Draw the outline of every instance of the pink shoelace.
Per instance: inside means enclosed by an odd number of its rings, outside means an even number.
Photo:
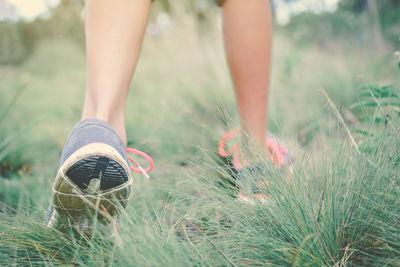
[[[153,169],[154,165],[154,163],[151,157],[147,154],[142,151],[136,149],[130,148],[125,148],[125,151],[128,153],[135,154],[143,158],[148,161],[149,165],[149,167],[145,169],[143,169],[139,163],[129,155],[127,156],[130,162],[131,162],[137,167],[130,166],[130,169],[135,172],[138,173],[142,173],[146,178],[150,178],[149,177],[148,173]]]
[[[237,142],[232,145],[228,150],[225,150],[225,146],[227,141],[235,137],[239,134],[241,134],[241,129],[238,127],[228,131],[221,139],[218,146],[219,155],[222,157],[232,156],[232,160],[233,164],[236,169],[240,169],[250,164],[250,162],[245,162],[241,163],[239,159],[241,155],[240,154],[239,144]],[[284,165],[289,165],[290,163],[288,151],[284,146],[280,144],[271,136],[267,135],[266,138],[265,143],[269,151],[271,161],[277,166],[280,167]]]
[[[235,168],[240,169],[245,166],[239,160],[240,154],[239,145],[236,141],[226,152],[225,145],[227,141],[235,137],[239,133],[241,132],[240,128],[234,128],[226,133],[221,139],[218,146],[219,155],[222,157],[227,157],[232,155],[232,160]],[[286,148],[282,145],[276,142],[274,138],[270,136],[266,136],[266,145],[270,153],[270,157],[271,161],[279,167],[283,165],[288,164],[288,152]],[[124,150],[128,153],[135,154],[143,158],[148,161],[149,167],[145,169],[134,159],[130,155],[127,156],[130,162],[131,162],[137,167],[130,166],[130,169],[135,172],[144,174],[148,179],[149,177],[148,173],[153,169],[154,165],[153,159],[149,155],[142,151],[135,149],[131,148],[127,148]],[[248,163],[244,164],[248,166]]]

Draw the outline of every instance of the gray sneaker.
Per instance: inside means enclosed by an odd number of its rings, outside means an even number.
[[[95,217],[104,222],[111,221],[113,216],[119,213],[119,209],[126,206],[131,194],[132,180],[128,159],[123,142],[115,130],[105,122],[97,119],[86,119],[77,124],[73,129],[66,142],[61,157],[60,166],[53,185],[51,203],[45,219],[45,225],[52,227],[68,224],[83,231],[90,230],[92,221]]]

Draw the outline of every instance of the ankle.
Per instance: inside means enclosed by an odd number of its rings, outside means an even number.
[[[110,125],[118,134],[122,140],[125,146],[127,146],[126,130],[125,129],[124,116],[120,114],[118,115],[114,114],[110,114],[102,112],[88,112],[85,109],[82,115],[82,120],[91,118],[98,119],[104,121]]]

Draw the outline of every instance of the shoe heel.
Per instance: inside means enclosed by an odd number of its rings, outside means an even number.
[[[118,214],[120,209],[126,206],[131,194],[132,178],[127,163],[119,153],[109,145],[101,143],[94,143],[83,147],[70,156],[60,168],[55,180],[53,187],[52,195],[55,210],[61,219],[68,218],[74,224],[87,228],[88,221],[92,221],[95,215],[102,221],[110,221],[110,218]]]

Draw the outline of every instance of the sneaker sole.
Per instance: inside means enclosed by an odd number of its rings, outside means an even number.
[[[52,217],[58,216],[49,220],[49,226],[54,226],[56,222],[60,219],[62,223],[69,223],[73,226],[83,231],[87,231],[91,226],[92,222],[96,218],[105,223],[112,221],[112,217],[118,214],[121,208],[125,208],[131,195],[132,179],[128,164],[116,149],[104,143],[92,143],[81,148],[73,153],[64,163],[59,169],[52,188],[52,197],[53,203],[56,213]],[[92,173],[96,169],[100,177],[92,177],[88,178],[88,174]],[[126,180],[123,184],[118,184],[118,175],[122,175]],[[89,184],[84,184],[85,179]]]

